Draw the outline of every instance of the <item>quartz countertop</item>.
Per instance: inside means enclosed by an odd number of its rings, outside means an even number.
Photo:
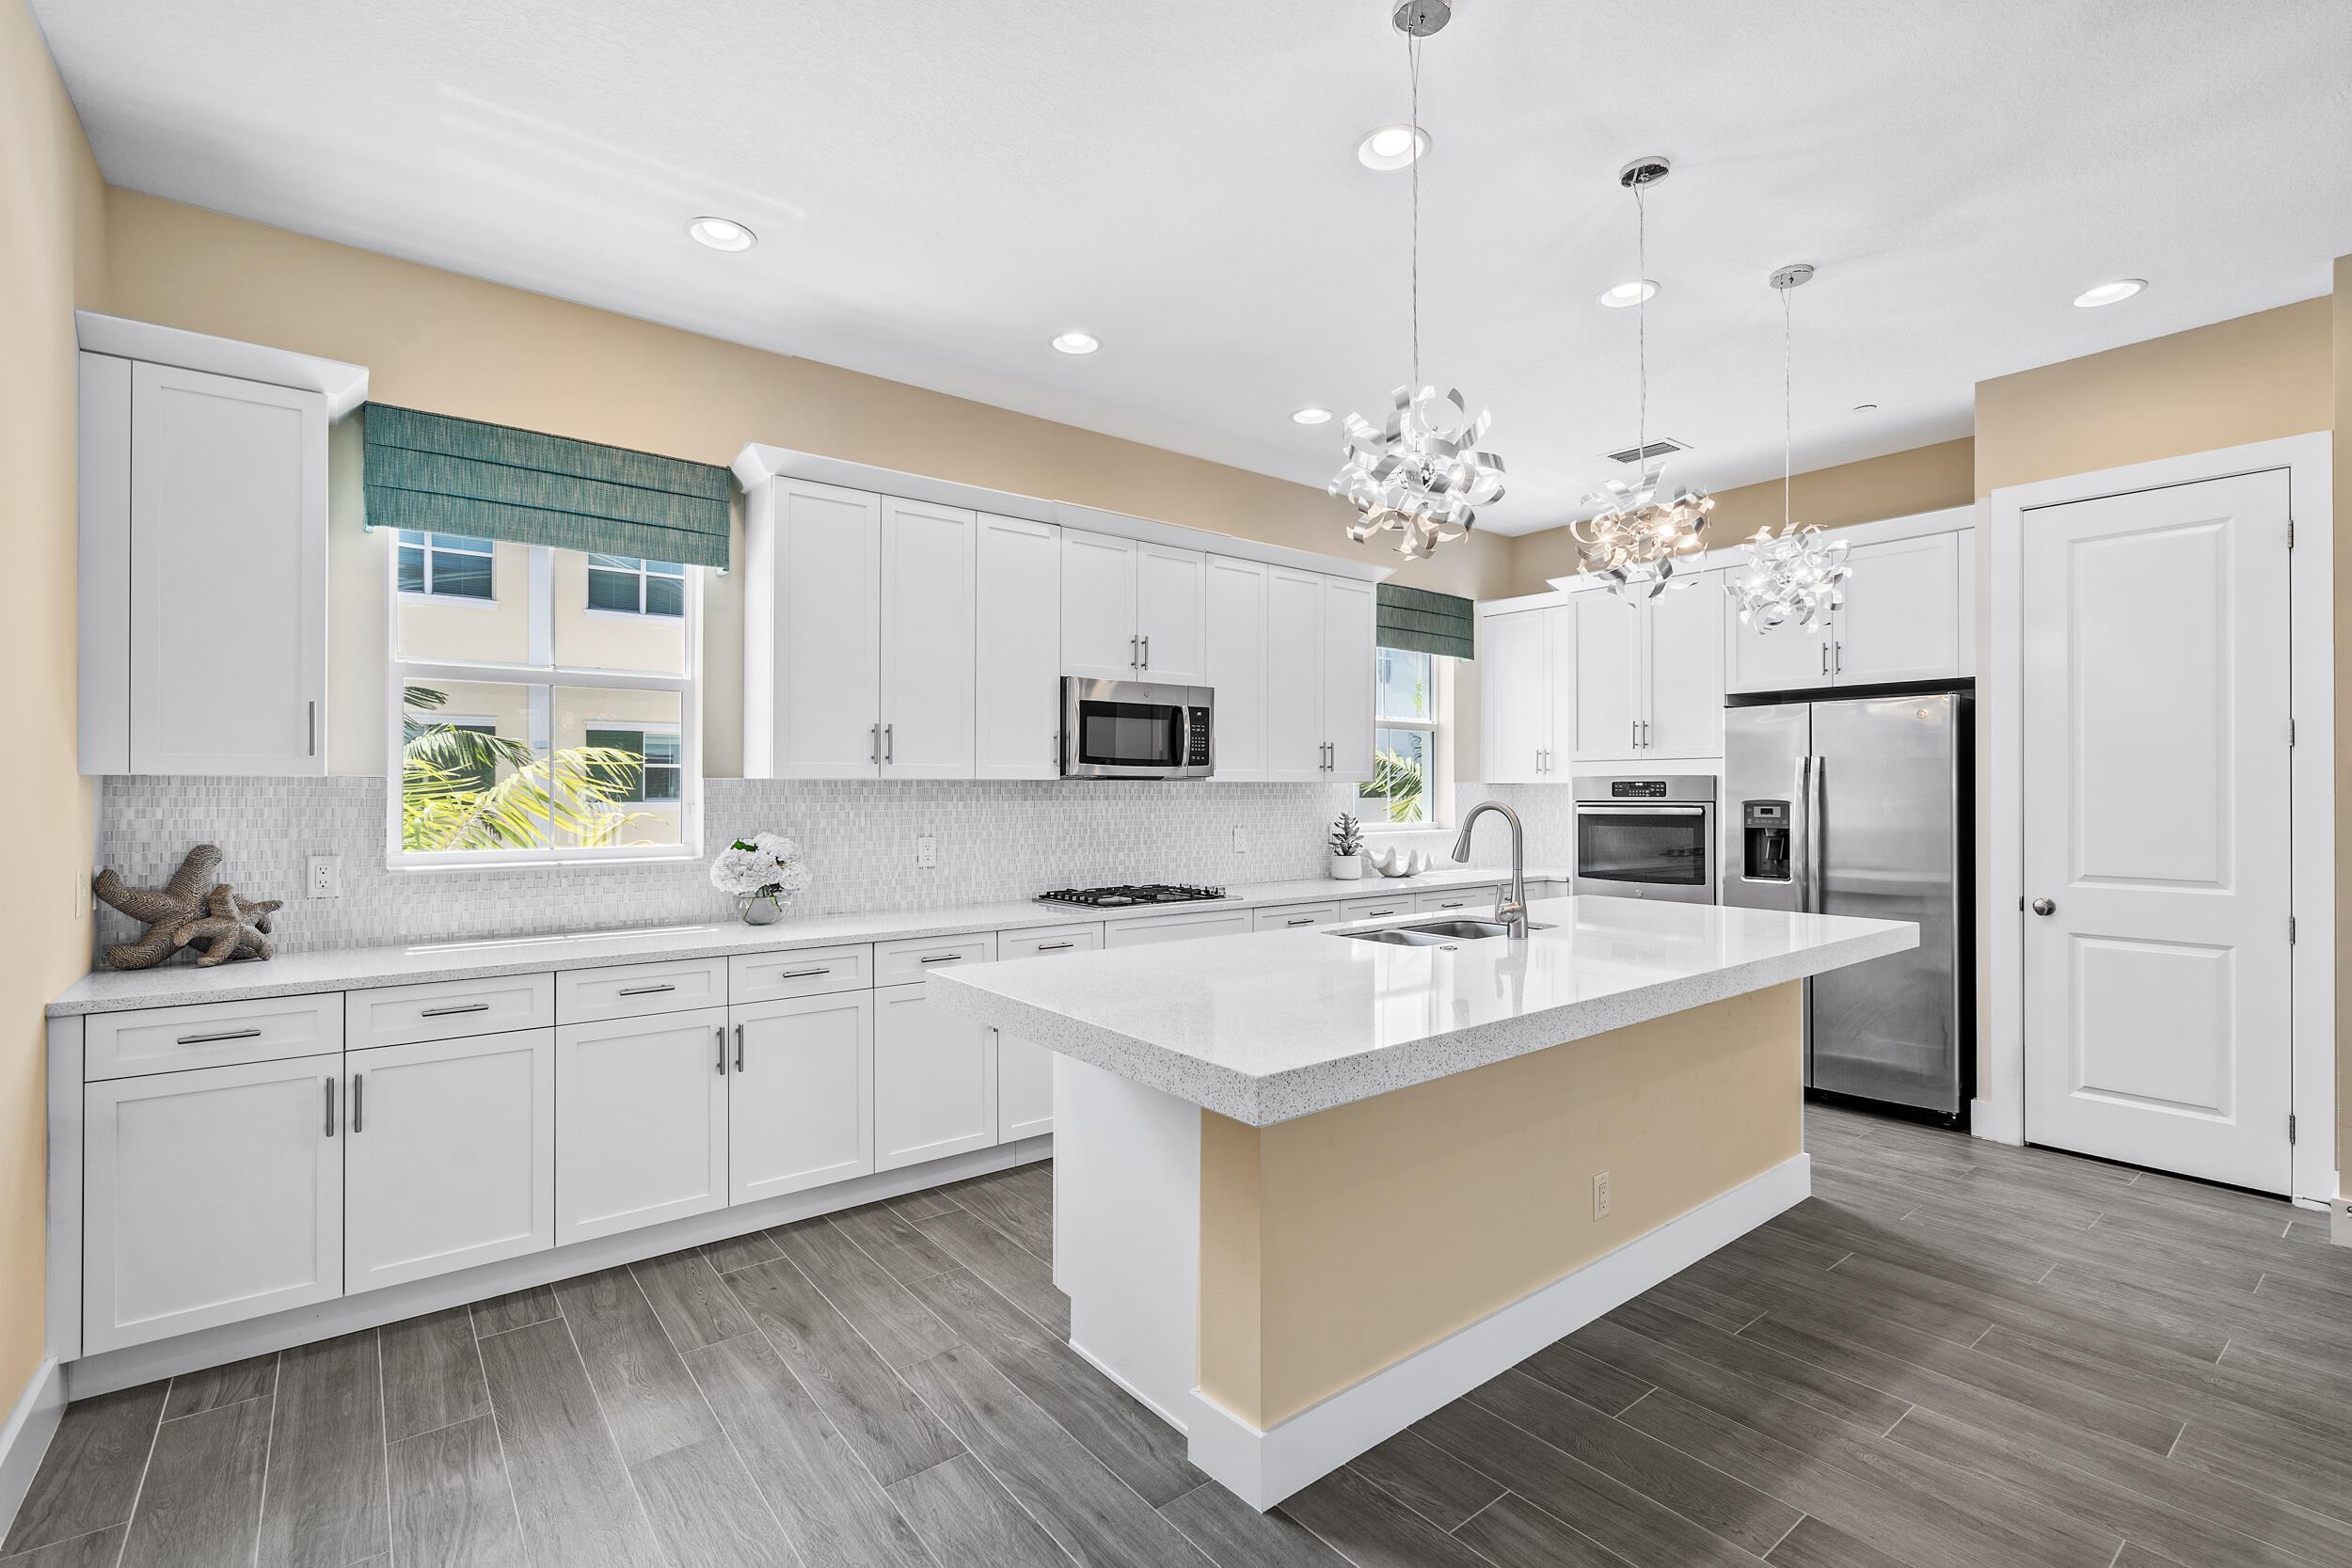
[[[178,961],[140,971],[94,970],[46,1007],[52,1017],[680,959],[720,957],[985,931],[1029,929],[1152,915],[1387,896],[1497,883],[1508,877],[1506,867],[1456,867],[1405,879],[1301,879],[1233,887],[1225,900],[1103,910],[1032,901],[790,918],[761,927],[739,921],[315,950],[206,968]],[[1528,879],[1566,879],[1567,871],[1529,869]],[[298,902],[285,915],[290,924],[301,917]]]
[[[1421,948],[1349,940],[1327,927],[1065,955],[1051,962],[988,966],[930,975],[929,995],[939,1006],[1249,1125],[1265,1126],[1918,945],[1913,923],[1585,895],[1532,902],[1531,920],[1547,927],[1519,942],[1492,937]],[[1360,926],[1411,924],[1405,916]]]

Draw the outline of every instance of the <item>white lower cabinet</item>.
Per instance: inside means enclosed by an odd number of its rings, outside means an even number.
[[[875,991],[873,1135],[874,1169],[888,1170],[993,1145],[997,1142],[996,1031],[930,1004],[921,984],[884,988]]]
[[[997,1138],[1002,1144],[1053,1132],[1053,1053],[1030,1040],[998,1031],[996,1044],[997,1080]],[[998,951],[1003,960],[1053,957],[1103,948],[1104,927],[1098,922],[998,934]]]
[[[1342,907],[1336,902],[1276,906],[1255,911],[1252,928],[1257,931],[1281,930],[1336,924],[1342,917]]]
[[[346,1055],[343,1278],[346,1291],[357,1292],[546,1249],[553,1244],[555,1227],[555,1031],[544,1028],[355,1051]]]
[[[1246,933],[1253,929],[1252,911],[1245,910],[1200,911],[1170,915],[1133,916],[1105,922],[1105,945],[1114,948]]]
[[[1415,913],[1414,896],[1407,893],[1390,897],[1364,897],[1346,900],[1342,906],[1342,918],[1344,923]]]
[[[823,1185],[874,1171],[875,992],[862,990],[740,1006],[732,1009],[732,1082],[729,1089],[728,1201],[739,1204]]]
[[[87,1083],[84,1088],[84,1352],[93,1354],[335,1298],[343,1292],[343,1143],[341,1134],[341,1053]]]
[[[1490,911],[1497,902],[1497,890],[1492,887],[1470,887],[1425,892],[1416,895],[1416,913],[1463,913]]]
[[[561,1244],[723,1208],[728,1203],[728,1015],[723,1007],[595,1023],[560,1025],[556,1031],[556,1240]]]

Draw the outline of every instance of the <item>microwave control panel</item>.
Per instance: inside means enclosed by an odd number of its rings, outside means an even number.
[[[1187,767],[1206,767],[1210,765],[1212,710],[1205,706],[1189,706],[1185,709],[1187,720]]]

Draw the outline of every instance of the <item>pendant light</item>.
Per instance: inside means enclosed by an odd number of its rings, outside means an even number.
[[[1381,427],[1354,413],[1345,420],[1344,463],[1328,486],[1329,493],[1351,501],[1359,515],[1346,531],[1359,544],[1379,531],[1400,532],[1399,551],[1409,558],[1427,559],[1437,545],[1461,538],[1474,526],[1476,510],[1503,495],[1503,465],[1499,455],[1477,449],[1492,422],[1489,411],[1470,418],[1460,390],[1421,384],[1418,321],[1419,150],[1424,146],[1417,110],[1421,41],[1451,20],[1451,0],[1406,0],[1393,11],[1392,25],[1406,38],[1411,98],[1411,274],[1412,379],[1391,391],[1392,408]]]
[[[1727,576],[1726,584],[1742,623],[1766,633],[1788,624],[1820,633],[1842,599],[1842,584],[1851,570],[1846,563],[1847,543],[1830,540],[1818,525],[1795,523],[1792,510],[1793,341],[1792,292],[1816,276],[1813,265],[1799,263],[1776,269],[1767,280],[1781,295],[1784,316],[1784,519],[1777,535],[1768,523],[1745,542],[1745,568]]]
[[[1656,291],[1648,285],[1645,190],[1668,175],[1671,163],[1661,155],[1635,159],[1619,171],[1620,184],[1633,193],[1637,211],[1638,285],[1632,290],[1637,316],[1637,456],[1641,473],[1637,481],[1613,480],[1584,497],[1582,504],[1600,508],[1591,518],[1569,525],[1584,575],[1602,579],[1625,601],[1637,604],[1669,588],[1689,587],[1691,578],[1677,575],[1683,560],[1704,549],[1713,498],[1685,487],[1667,500],[1659,500],[1667,449],[1653,453],[1646,438],[1646,304]]]

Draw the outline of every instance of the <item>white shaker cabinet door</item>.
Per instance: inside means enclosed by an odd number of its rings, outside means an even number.
[[[1057,525],[984,514],[977,516],[975,776],[984,779],[1051,779],[1059,774],[1061,569],[1061,531]]]
[[[746,769],[752,776],[787,778],[872,778],[880,773],[882,611],[882,499],[868,493],[779,480],[769,486],[770,522],[749,531],[746,553]]]
[[[727,1012],[721,1007],[558,1028],[556,1086],[556,1239],[560,1245],[725,1207],[728,1175]]]
[[[1001,1143],[1050,1133],[1053,1130],[1052,1053],[1030,1040],[999,1032],[996,1044],[998,1094],[997,1141]]]
[[[129,771],[140,774],[320,775],[326,772],[326,415],[323,394],[139,362],[133,367],[129,621],[131,671]]]
[[[1206,623],[1206,556],[1201,552],[1142,542],[1137,547],[1136,584],[1136,625],[1140,639],[1140,678],[1151,682],[1199,686],[1207,684]]]
[[[333,1053],[89,1083],[84,1089],[84,1353],[96,1354],[328,1300],[342,1294],[344,1167],[340,1082],[342,1055]]]
[[[1259,782],[1268,779],[1268,706],[1267,606],[1270,568],[1266,563],[1212,555],[1207,558],[1207,684],[1215,690],[1215,777],[1231,782]]]
[[[1838,612],[1831,672],[1838,686],[1947,678],[1969,673],[1974,604],[1963,578],[1973,576],[1972,534],[1947,532],[1856,546],[1848,555],[1852,574],[1845,585],[1845,601]]]
[[[1550,696],[1551,620],[1561,611],[1534,610],[1487,616],[1479,623],[1479,670],[1481,692],[1482,781],[1489,783],[1531,783],[1544,780],[1553,745]]]
[[[1342,782],[1365,783],[1374,779],[1375,764],[1375,594],[1373,582],[1329,577],[1322,581],[1322,699],[1325,736],[1329,742],[1330,775]]]
[[[926,987],[918,984],[881,989],[875,992],[874,1146],[876,1170],[886,1170],[993,1145],[997,1140],[996,1031],[926,1001]]]
[[[1794,625],[1784,625],[1769,631],[1740,620],[1735,601],[1725,594],[1722,610],[1724,628],[1724,686],[1729,694],[1819,689],[1830,685],[1834,632],[1829,626],[1812,631]]]
[[[1587,592],[1574,596],[1566,608],[1571,639],[1573,754],[1576,762],[1638,759],[1643,754],[1641,724],[1645,718],[1647,611],[1638,603],[1629,603],[1608,592]]]
[[[738,1006],[732,1009],[730,1202],[739,1204],[823,1185],[873,1171],[874,992],[854,990]]]
[[[967,779],[974,776],[977,516],[972,512],[885,497],[883,503],[881,643],[882,776],[890,778]]]
[[[1702,573],[1691,587],[1665,592],[1649,602],[1649,709],[1641,754],[1646,758],[1705,758],[1722,755],[1722,718],[1724,693],[1721,575]]]
[[[1323,783],[1329,775],[1324,720],[1324,657],[1322,577],[1315,573],[1277,566],[1269,572],[1266,626],[1268,779],[1278,782]]]
[[[1065,528],[1061,531],[1061,587],[1060,601],[1062,673],[1086,679],[1139,679],[1140,651],[1136,616],[1138,546],[1134,540]]]
[[[548,1248],[554,1238],[554,1030],[540,1028],[351,1052],[345,1059],[346,1291],[354,1293]]]

